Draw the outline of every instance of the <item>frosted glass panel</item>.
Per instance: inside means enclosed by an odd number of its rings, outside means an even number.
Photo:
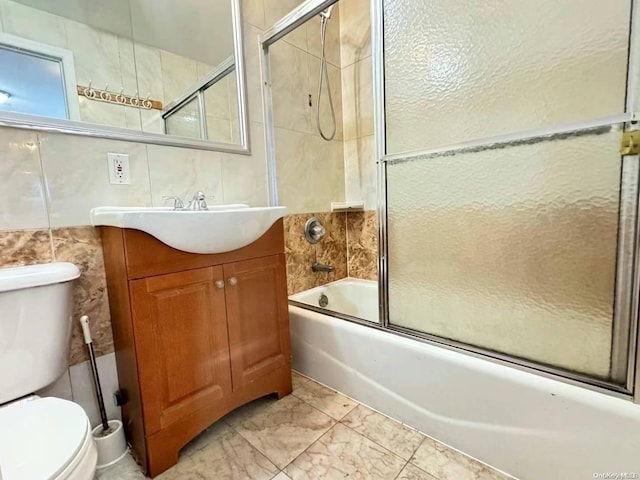
[[[602,134],[393,164],[388,165],[389,313],[392,324],[598,377],[609,378],[611,352],[621,160],[616,148],[620,132]]]
[[[201,118],[197,96],[193,99],[167,117],[165,120],[166,133],[172,135],[194,138],[201,138]]]
[[[503,134],[624,113],[630,9],[630,0],[543,0],[539,1],[499,0],[488,2],[480,0],[384,0],[384,29],[387,144],[388,153],[425,149]]]

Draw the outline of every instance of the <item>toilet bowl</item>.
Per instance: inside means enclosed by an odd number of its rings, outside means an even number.
[[[35,396],[0,407],[0,471],[2,480],[89,480],[94,478],[97,457],[97,452],[88,419],[83,409],[75,403],[57,398],[40,398]]]
[[[94,478],[97,459],[97,452],[87,415],[80,406],[70,401],[57,398],[40,398],[32,393],[51,384],[66,371],[72,316],[72,283],[80,274],[76,266],[69,263],[48,264],[0,269],[0,480],[90,480]]]

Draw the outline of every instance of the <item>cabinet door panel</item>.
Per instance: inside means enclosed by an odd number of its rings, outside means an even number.
[[[285,263],[284,254],[266,257],[224,265],[224,271],[226,283],[226,296],[233,385],[234,391],[269,372],[290,362],[289,329]]]
[[[148,435],[212,403],[231,392],[231,384],[224,290],[216,288],[214,282],[223,278],[223,267],[212,267],[147,278],[131,282],[131,295],[141,391],[144,403],[145,431]]]

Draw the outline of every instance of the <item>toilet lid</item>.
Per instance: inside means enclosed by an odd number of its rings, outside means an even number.
[[[16,403],[0,408],[0,479],[5,480],[40,480],[53,478],[58,474],[72,461],[83,445],[89,431],[88,419],[83,409],[75,403],[57,398],[39,398],[33,400]]]

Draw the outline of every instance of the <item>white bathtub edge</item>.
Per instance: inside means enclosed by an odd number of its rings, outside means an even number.
[[[640,473],[640,406],[627,401],[454,351],[341,320],[290,305],[294,368],[302,373],[487,464],[522,479],[559,478],[591,478],[594,473],[627,471]]]

